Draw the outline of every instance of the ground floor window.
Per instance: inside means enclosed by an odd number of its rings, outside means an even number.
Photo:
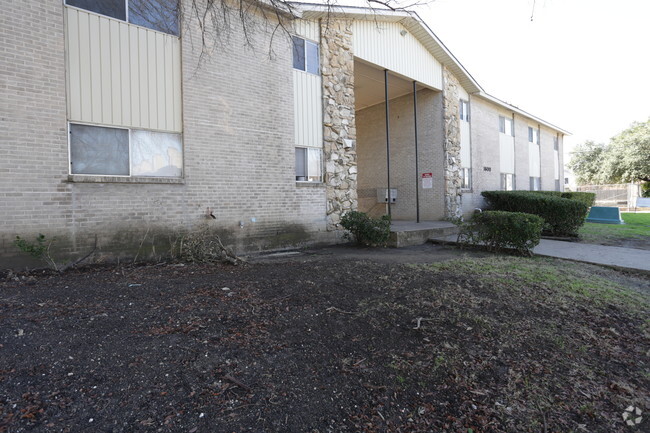
[[[176,133],[97,126],[69,123],[70,174],[123,176],[164,177],[181,178],[182,174],[183,157],[181,135]]]
[[[530,190],[533,191],[537,191],[541,190],[541,178],[539,177],[530,177]]]
[[[466,190],[470,190],[471,188],[471,168],[461,168],[460,171],[461,185],[461,189]]]
[[[560,181],[561,180],[557,179],[555,181],[555,191],[560,191]]]
[[[322,182],[321,157],[321,148],[307,148],[295,147],[295,173],[296,181],[305,182]]]
[[[515,175],[510,173],[501,173],[501,189],[507,191],[511,191],[515,189]]]

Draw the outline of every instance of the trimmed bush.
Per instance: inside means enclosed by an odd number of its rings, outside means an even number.
[[[539,243],[544,220],[539,216],[526,213],[499,211],[484,211],[473,216],[468,223],[462,225],[458,240],[462,244],[483,245],[492,250],[498,250],[511,249],[526,255],[532,255],[532,249]]]
[[[593,206],[596,197],[596,193],[586,192],[573,192],[545,191],[535,191],[531,193],[550,195],[568,199],[576,200],[584,203],[589,207]]]
[[[520,191],[483,191],[482,195],[487,201],[491,210],[527,213],[537,215],[543,218],[545,223],[543,233],[553,236],[577,236],[579,228],[584,224],[589,207],[583,201],[559,197],[553,194],[543,194],[538,192]]]
[[[347,231],[344,236],[348,239],[353,239],[359,244],[369,246],[385,246],[389,239],[390,235],[390,229],[391,219],[387,214],[379,218],[372,218],[362,212],[354,211],[350,211],[341,218],[341,224]]]

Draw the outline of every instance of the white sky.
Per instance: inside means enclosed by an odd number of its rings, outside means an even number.
[[[606,143],[610,138],[626,128],[634,121],[646,121],[650,116],[650,0],[517,0],[437,0],[432,3],[415,8],[421,17],[487,92],[572,133],[565,141],[565,153],[571,147],[588,139]]]

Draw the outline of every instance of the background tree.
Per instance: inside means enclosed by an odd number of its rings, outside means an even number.
[[[606,150],[606,145],[588,141],[576,147],[568,164],[569,169],[576,175],[577,184],[595,184],[600,183],[600,170],[602,166],[603,157]]]
[[[630,127],[611,139],[608,145],[597,144],[589,141],[577,147],[568,166],[576,175],[579,184],[593,184],[637,182],[641,181],[650,182],[650,118],[645,122],[635,122]]]

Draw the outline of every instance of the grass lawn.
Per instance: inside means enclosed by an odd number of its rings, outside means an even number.
[[[625,222],[624,225],[609,224],[587,223],[581,228],[579,232],[580,236],[584,242],[607,245],[636,246],[640,248],[650,248],[650,213],[621,213],[622,217]]]
[[[267,432],[606,433],[647,432],[650,382],[650,276],[553,259],[466,255],[454,249],[452,261],[405,264],[374,261],[369,250],[340,247],[338,251],[355,257],[317,252],[242,266],[184,265],[91,268],[58,274],[0,275],[0,432]],[[633,429],[625,425],[621,415],[628,406],[643,408],[643,423]],[[445,248],[431,245],[421,256],[430,257]]]

